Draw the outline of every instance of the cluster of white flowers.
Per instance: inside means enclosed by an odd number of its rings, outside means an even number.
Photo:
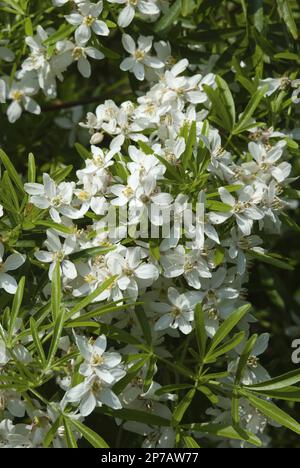
[[[7,115],[9,122],[13,123],[20,118],[23,110],[36,115],[40,114],[41,108],[33,97],[41,90],[47,98],[54,99],[57,94],[57,80],[62,81],[64,73],[73,63],[77,63],[78,70],[84,78],[89,78],[91,74],[91,65],[88,59],[99,60],[106,58],[100,46],[96,47],[89,45],[94,36],[109,36],[110,31],[106,21],[101,19],[103,11],[103,0],[93,3],[88,0],[53,0],[53,5],[58,8],[68,3],[72,12],[65,16],[65,21],[74,29],[74,39],[51,40],[58,33],[52,28],[45,30],[41,25],[37,26],[36,36],[26,36],[25,41],[29,51],[29,55],[23,62],[20,69],[14,73],[14,82],[11,81],[11,76],[0,77],[0,103],[4,104],[8,101]],[[164,65],[159,59],[148,54],[152,46],[152,38],[140,36],[138,40],[138,48],[135,47],[133,39],[128,35],[124,35],[123,42],[125,50],[131,54],[132,58],[125,59],[121,65],[121,70],[132,70],[138,80],[144,80],[144,64],[150,69],[161,69]],[[155,0],[109,0],[110,4],[119,4],[121,9],[118,19],[118,26],[122,28],[129,26],[137,11],[143,19],[152,21],[158,18],[162,9],[165,9],[168,5]],[[13,62],[15,57],[14,53],[7,47],[0,46],[0,61]]]
[[[110,277],[114,282],[100,294],[94,301],[113,301],[126,309],[111,317],[99,320],[130,331],[137,339],[143,334],[136,315],[129,307],[137,301],[141,302],[152,329],[155,352],[163,357],[168,355],[165,338],[177,340],[181,334],[188,335],[194,328],[194,313],[196,304],[202,304],[205,315],[205,325],[208,336],[213,337],[221,324],[234,310],[246,303],[244,286],[248,279],[248,260],[253,252],[264,256],[263,239],[252,231],[278,232],[281,224],[279,215],[290,203],[281,195],[291,171],[283,133],[263,140],[250,141],[246,152],[240,155],[223,148],[218,130],[210,126],[206,120],[210,103],[202,85],[216,86],[214,74],[184,76],[189,61],[181,60],[159,75],[156,82],[145,95],[139,97],[136,104],[128,101],[118,106],[110,100],[98,106],[94,115],[89,113],[82,126],[91,132],[91,157],[86,159],[85,167],[77,172],[77,181],[56,184],[47,173],[43,175],[43,183],[24,184],[31,204],[41,210],[48,210],[50,217],[70,230],[69,234],[48,228],[44,250],[35,251],[35,259],[45,265],[50,264],[49,277],[52,281],[55,264],[60,263],[63,290],[75,297],[83,297],[95,291]],[[133,346],[106,352],[106,339],[103,334],[93,344],[84,336],[75,336],[83,362],[79,369],[80,381],[74,386],[70,376],[60,376],[56,381],[66,393],[60,405],[63,409],[68,405],[79,406],[75,417],[84,417],[103,404],[117,410],[123,406],[148,411],[171,420],[168,401],[174,399],[173,395],[158,397],[155,392],[159,386],[156,382],[144,393],[145,369],[117,396],[111,388],[130,371],[141,351]],[[171,428],[156,430],[146,425],[126,422],[125,429],[145,435],[145,446],[173,446],[175,433]],[[249,357],[243,383],[251,384],[265,380],[269,376],[257,357],[267,348],[269,335],[263,334]],[[206,189],[190,190],[193,162],[200,158],[205,159]],[[0,285],[11,293],[15,288],[6,272],[21,265],[24,259],[14,254],[3,263],[0,278]],[[252,407],[242,405],[245,428],[255,424],[255,434],[267,423]],[[189,166],[182,169],[187,143],[183,130],[194,127],[196,139]],[[236,371],[243,342],[228,355],[229,382]],[[126,210],[126,216],[111,224],[110,209]],[[255,319],[249,313],[239,325],[248,335],[249,323]],[[104,252],[77,259],[75,254],[98,248]],[[127,354],[136,355],[136,360],[129,364],[121,361]],[[108,150],[98,147],[104,138],[111,140]],[[161,233],[167,218],[169,225],[169,235],[161,237]],[[190,197],[202,208],[200,215],[189,202]],[[140,227],[146,219],[148,231],[141,236]],[[11,426],[9,440],[15,440],[16,426]],[[209,187],[215,187],[214,180],[218,180],[218,192],[210,193]],[[177,224],[183,215],[188,219],[183,228]],[[76,226],[76,221],[88,219],[87,225]],[[7,354],[3,351],[3,360],[7,361]],[[43,293],[50,293],[47,285]]]
[[[169,427],[126,421],[124,429],[144,436],[143,447],[174,447],[176,438],[170,407],[177,395],[158,392],[162,385],[152,379],[159,371],[159,360],[172,358],[167,345],[195,331],[195,310],[197,303],[202,305],[207,336],[213,338],[224,321],[237,309],[247,304],[246,289],[252,257],[269,255],[264,246],[263,233],[280,233],[282,212],[292,206],[283,189],[292,181],[286,133],[258,127],[254,120],[243,152],[239,153],[229,142],[223,148],[221,134],[207,120],[212,104],[205,89],[218,87],[214,73],[192,73],[188,59],[174,60],[169,43],[162,41],[153,43],[153,36],[139,36],[136,41],[124,32],[121,43],[128,54],[120,64],[121,70],[132,72],[138,81],[148,80],[149,89],[134,102],[129,100],[118,105],[111,99],[101,104],[79,125],[89,132],[91,150],[82,169],[78,170],[74,181],[58,183],[46,172],[39,183],[26,183],[24,187],[30,203],[49,225],[40,249],[36,249],[28,260],[49,274],[40,297],[48,299],[58,264],[63,292],[70,301],[86,298],[111,279],[110,286],[98,294],[89,306],[89,318],[100,327],[101,333],[97,338],[64,331],[59,343],[61,358],[69,367],[48,368],[46,373],[55,378],[62,399],[44,406],[42,399],[30,403],[22,398],[22,391],[0,390],[0,447],[40,447],[61,412],[73,421],[81,421],[95,411],[116,410],[116,424],[122,424],[117,413],[123,408],[142,411],[170,422]],[[73,27],[74,39],[62,39],[49,48],[54,31],[46,31],[39,25],[36,36],[25,38],[30,52],[12,82],[7,76],[0,80],[0,103],[10,102],[7,111],[9,122],[15,122],[24,110],[38,115],[42,110],[33,97],[41,89],[49,99],[56,97],[56,83],[71,64],[76,62],[81,75],[88,79],[91,75],[90,59],[104,59],[103,52],[90,44],[93,36],[109,36],[109,28],[103,17],[103,2],[52,0],[56,8],[70,3],[71,12],[64,19]],[[155,0],[108,0],[117,13],[118,27],[127,28],[136,15],[151,22],[157,19],[168,3]],[[33,360],[27,345],[37,338],[23,334],[12,352],[6,345],[6,339],[12,332],[0,327],[0,375],[16,359],[23,367]],[[260,335],[247,361],[241,383],[249,385],[268,380],[270,376],[260,363],[259,356],[268,348],[269,334]],[[10,272],[22,267],[27,257],[17,251],[8,254],[0,242],[0,288],[13,295],[17,290],[17,283]],[[239,401],[240,423],[244,429],[260,436],[265,444],[269,441],[262,434],[269,421],[245,399]],[[249,313],[238,323],[246,338],[225,356],[228,372],[222,383],[233,384],[253,316]],[[134,339],[142,342],[145,332],[140,322],[139,307],[151,329],[153,356],[158,357],[153,366],[150,385],[145,385],[150,367],[144,363],[144,349],[134,344]],[[267,97],[279,89],[293,88],[292,102],[299,103],[300,81],[281,78],[262,80],[261,86],[268,84]],[[218,407],[210,408],[207,413],[215,423],[231,423],[231,398],[220,397]],[[107,350],[106,324],[131,336],[133,343]],[[117,304],[117,313],[91,317],[99,305]],[[64,427],[58,426],[52,441],[54,447],[66,447]],[[12,62],[14,55],[7,47],[0,47],[0,59]],[[26,415],[32,424],[14,424],[14,419]],[[13,332],[19,333],[25,326],[18,317]],[[130,381],[125,379],[137,365],[139,370]],[[75,318],[79,320],[84,312],[78,311]],[[6,211],[0,205],[0,218]],[[115,389],[126,380],[120,391]],[[201,433],[191,430],[200,439]]]

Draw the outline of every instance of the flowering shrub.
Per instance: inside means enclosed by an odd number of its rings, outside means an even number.
[[[283,338],[294,333],[296,326],[283,327],[286,294],[287,313],[294,314],[297,301],[276,285],[290,274],[292,285],[300,250],[280,247],[280,239],[297,236],[298,158],[300,82],[297,78],[299,6],[285,0],[259,2],[182,0],[114,0],[91,2],[86,0],[1,1],[0,91],[2,135],[0,197],[0,321],[0,447],[78,447],[88,443],[95,447],[121,447],[168,448],[276,446],[282,444],[279,434],[300,434],[295,408],[300,399],[300,371],[279,359],[292,354]],[[279,337],[285,350],[269,347],[269,338]]]

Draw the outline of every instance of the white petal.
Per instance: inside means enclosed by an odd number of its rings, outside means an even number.
[[[10,271],[18,269],[21,265],[23,265],[25,261],[25,257],[20,254],[11,254],[6,260],[4,264],[4,271]]]
[[[106,388],[101,391],[101,401],[109,407],[117,410],[122,408],[122,406],[119,399],[118,398],[110,389]]]
[[[82,45],[83,45],[88,42],[91,37],[91,31],[89,27],[84,24],[82,24],[76,29],[75,34],[75,38],[78,43]]]
[[[124,28],[128,26],[132,21],[135,15],[135,10],[133,6],[129,4],[121,11],[121,12],[118,19],[118,24],[119,26]]]
[[[104,36],[108,36],[109,34],[109,29],[104,21],[102,21],[98,20],[94,22],[92,26],[92,29],[96,35]]]
[[[77,276],[77,271],[75,266],[72,262],[68,260],[64,260],[62,263],[62,272],[65,277],[69,279],[75,279]]]
[[[11,294],[15,294],[17,289],[17,283],[15,279],[11,276],[5,273],[1,273],[0,276],[0,289],[3,288],[7,293]]]
[[[128,53],[132,54],[135,52],[136,48],[135,43],[132,37],[127,34],[123,34],[122,39],[122,43],[124,48]]]

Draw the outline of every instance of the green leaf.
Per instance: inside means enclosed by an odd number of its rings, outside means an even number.
[[[286,387],[291,386],[299,382],[300,382],[300,369],[298,369],[281,375],[277,377],[264,382],[247,386],[247,388],[258,391],[259,390],[275,390],[282,389]],[[300,392],[300,387],[299,390]]]
[[[79,143],[75,143],[75,149],[76,149],[78,153],[84,161],[87,159],[91,159],[92,157],[92,156],[91,152],[84,147],[84,146]]]
[[[95,300],[101,293],[111,286],[112,286],[115,281],[116,277],[116,275],[105,280],[96,290],[86,297],[80,301],[68,312],[66,316],[66,320],[68,320],[72,318],[76,313],[81,311],[82,310]]]
[[[61,416],[59,416],[56,420],[51,426],[51,427],[47,433],[43,441],[43,447],[45,448],[49,448],[54,438],[57,434],[58,429],[61,425]]]
[[[269,419],[274,421],[283,426],[300,435],[300,424],[285,412],[279,408],[273,403],[262,399],[254,395],[248,391],[243,391],[240,393],[246,398],[247,398],[250,403]]]
[[[196,335],[199,352],[200,358],[200,362],[203,362],[206,350],[207,336],[205,328],[205,319],[203,310],[201,304],[197,304],[195,310],[195,325]]]
[[[294,402],[300,402],[300,388],[295,386],[290,386],[292,387],[286,387],[282,389],[274,390],[257,390],[253,388],[249,389],[249,391],[257,393],[265,396],[268,397],[276,399],[289,401]],[[244,387],[247,388],[249,387]]]
[[[204,361],[206,364],[215,362],[218,357],[227,353],[231,350],[233,349],[241,343],[245,336],[245,332],[241,331],[233,336],[230,340],[226,341],[224,344],[217,348],[212,352],[210,352],[205,356],[205,360]]]
[[[173,4],[166,12],[159,21],[155,24],[154,28],[154,32],[158,34],[162,34],[166,32],[174,23],[178,18],[181,12],[181,0],[176,0]]]
[[[250,256],[264,263],[270,264],[278,268],[280,268],[286,270],[293,271],[295,267],[291,265],[291,260],[289,259],[281,259],[274,256],[269,253],[268,254],[257,252],[253,250],[250,250],[246,253]]]
[[[183,390],[188,389],[192,387],[192,386],[193,385],[185,383],[187,384],[172,384],[164,386],[156,390],[155,394],[159,396],[169,393]]]
[[[292,36],[296,41],[299,37],[297,27],[290,4],[290,0],[277,0],[277,4],[279,13],[282,18],[287,26]]]
[[[71,234],[73,233],[72,229],[62,224],[59,224],[52,221],[44,220],[36,220],[38,221],[33,221],[34,225],[48,228],[53,229],[59,232],[61,232],[67,234]]]
[[[52,318],[54,322],[60,314],[61,294],[61,281],[60,264],[58,261],[53,271],[52,280],[51,300],[51,304]]]
[[[173,415],[173,422],[177,425],[180,423],[185,413],[189,407],[192,402],[196,392],[196,388],[192,388],[192,389],[188,391],[186,395],[183,398],[178,404],[175,409]]]
[[[200,447],[196,441],[192,436],[188,435],[184,435],[182,438],[183,443],[184,447],[189,448],[200,448]]]
[[[75,29],[75,27],[69,24],[63,23],[53,34],[44,41],[44,44],[49,46],[57,43],[57,42],[67,38],[71,36],[71,35]]]
[[[144,381],[144,385],[143,390],[145,394],[149,389],[151,385],[153,382],[154,375],[156,371],[156,358],[153,356],[152,355],[149,361],[146,376]]]
[[[234,127],[232,133],[233,135],[237,135],[242,132],[249,128],[251,125],[250,119],[251,119],[260,102],[268,89],[268,85],[264,85],[261,89],[257,90],[251,98],[249,102],[244,111],[240,117],[238,122],[237,123]]]
[[[91,445],[95,448],[109,448],[109,446],[101,436],[85,425],[79,421],[75,419],[68,418],[68,422],[69,421],[72,427],[73,425]]]
[[[262,444],[259,438],[253,434],[247,431],[239,431],[231,425],[214,424],[202,423],[193,423],[185,427],[186,427],[193,431],[199,432],[204,434],[208,434],[231,439],[239,440],[243,440],[256,446],[260,447]]]
[[[247,364],[247,362],[256,343],[258,337],[259,336],[255,334],[251,337],[250,337],[245,346],[239,359],[238,366],[235,379],[235,383],[236,383],[240,382],[243,376],[243,374]]]
[[[23,276],[19,282],[17,290],[14,296],[11,312],[8,331],[8,343],[11,343],[17,318],[18,318],[19,313],[23,298],[24,293],[25,281],[25,276],[24,278]]]
[[[219,95],[219,106],[222,105],[224,110],[223,111],[226,116],[226,120],[228,123],[228,129],[231,130],[235,124],[236,120],[236,113],[234,100],[231,92],[225,80],[219,76],[216,76],[216,82],[218,87]]]
[[[189,129],[188,137],[186,141],[186,147],[184,152],[182,156],[181,157],[182,164],[184,169],[186,169],[189,167],[191,159],[193,154],[193,150],[196,143],[197,134],[196,133],[196,123],[197,122],[193,121]]]
[[[74,434],[72,430],[71,424],[69,419],[65,417],[63,420],[64,424],[65,432],[67,443],[68,448],[78,448],[76,440]]]
[[[1,148],[0,151],[0,158],[6,169],[11,179],[15,184],[18,189],[23,196],[27,196],[24,190],[23,184],[20,177],[15,168],[6,154]]]
[[[33,153],[30,153],[28,156],[28,175],[27,177],[28,183],[35,183],[36,179],[36,170],[35,159]]]
[[[241,307],[232,313],[230,315],[222,324],[217,331],[213,338],[209,347],[208,354],[212,354],[212,353],[217,347],[228,335],[232,330],[242,319],[248,312],[251,307],[250,303]]]
[[[34,345],[35,345],[35,349],[40,359],[43,366],[44,366],[46,362],[46,358],[44,350],[38,333],[37,325],[33,317],[31,317],[30,320],[30,328],[33,341]]]

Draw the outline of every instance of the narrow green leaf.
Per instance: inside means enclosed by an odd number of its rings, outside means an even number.
[[[299,36],[297,27],[292,10],[290,4],[290,0],[277,0],[277,4],[279,13],[282,18],[287,26],[292,36],[295,40],[297,40]]]
[[[247,398],[250,403],[269,419],[274,421],[283,426],[300,435],[300,424],[285,412],[279,408],[273,403],[262,399],[254,395],[248,391],[242,390],[242,395]]]
[[[18,189],[21,193],[21,194],[25,196],[26,194],[24,190],[23,184],[20,177],[15,168],[6,154],[1,148],[0,150],[0,158],[8,173],[11,179],[15,184]]]
[[[203,362],[206,350],[207,336],[205,328],[205,319],[203,310],[201,304],[197,304],[195,310],[195,324],[196,336],[199,352],[200,358],[200,362]]]
[[[86,297],[80,301],[67,313],[66,320],[68,320],[72,318],[76,313],[81,311],[82,310],[95,300],[100,294],[108,288],[112,286],[115,281],[116,277],[116,275],[105,280],[96,290]]]
[[[8,342],[10,343],[13,336],[14,330],[19,313],[23,298],[24,293],[25,281],[25,277],[22,277],[20,281],[19,282],[17,290],[14,296],[9,324],[8,333]]]
[[[76,440],[74,434],[72,430],[71,424],[69,419],[65,417],[63,420],[64,422],[65,433],[66,437],[67,443],[68,448],[78,448]]]
[[[239,361],[235,379],[235,383],[236,383],[240,382],[243,376],[243,374],[247,364],[247,362],[256,343],[258,336],[259,335],[255,334],[253,336],[249,338],[239,359]]]
[[[61,263],[57,262],[53,272],[52,279],[51,303],[52,318],[54,322],[60,314],[61,294],[61,281],[60,264]]]
[[[189,448],[200,448],[200,447],[196,441],[192,436],[188,435],[184,435],[182,438],[184,447]]]
[[[188,428],[193,431],[199,432],[205,434],[212,434],[219,437],[223,437],[231,439],[243,440],[256,446],[260,447],[262,444],[259,438],[253,434],[247,431],[239,431],[231,425],[214,424],[202,423],[194,423],[184,427]]]
[[[265,86],[258,90],[256,92],[251,98],[249,102],[244,111],[240,117],[237,123],[234,127],[232,132],[234,136],[240,133],[241,133],[251,125],[250,120],[252,117],[260,102],[268,89],[268,85],[265,85]]]
[[[236,120],[236,113],[234,100],[231,92],[229,87],[224,79],[217,75],[216,80],[216,81],[218,88],[220,100],[219,105],[222,105],[224,108],[224,113],[226,113],[228,124],[228,129],[231,130],[235,124]]]
[[[30,328],[33,341],[34,345],[35,345],[35,349],[40,359],[42,364],[45,365],[46,361],[46,357],[45,354],[38,332],[37,325],[33,317],[31,317],[30,320]]]
[[[291,259],[287,259],[281,260],[281,259],[274,256],[269,253],[268,254],[257,252],[253,250],[250,250],[246,253],[250,256],[264,263],[270,264],[278,268],[286,270],[293,271],[294,267],[291,263]]]
[[[209,347],[208,353],[211,354],[217,347],[228,335],[232,330],[242,319],[248,312],[251,307],[250,303],[241,307],[231,314],[223,323],[219,328],[213,338]]]
[[[33,153],[30,153],[28,156],[28,175],[27,177],[28,183],[35,183],[36,179],[36,170],[35,159]]]
[[[227,341],[222,345],[221,346],[216,348],[213,352],[209,352],[205,357],[204,363],[211,363],[215,362],[218,357],[227,353],[231,350],[233,349],[240,344],[243,340],[245,336],[245,332],[241,331],[233,336],[232,338]]]
[[[184,415],[192,402],[196,392],[195,388],[190,389],[187,393],[179,403],[176,407],[173,414],[173,420],[175,424],[179,424],[181,421]]]
[[[166,32],[166,30],[172,26],[179,16],[181,12],[181,0],[176,0],[173,4],[166,12],[162,17],[155,25],[154,30],[157,34]]]
[[[281,375],[277,377],[264,382],[248,386],[246,387],[252,390],[252,389],[257,391],[260,390],[275,390],[282,389],[286,387],[291,386],[299,382],[300,382],[300,369],[298,369]],[[300,387],[299,390],[300,392]]]
[[[109,446],[101,436],[85,425],[78,420],[69,418],[68,419],[71,425],[75,427],[90,444],[95,448],[109,448]]]

